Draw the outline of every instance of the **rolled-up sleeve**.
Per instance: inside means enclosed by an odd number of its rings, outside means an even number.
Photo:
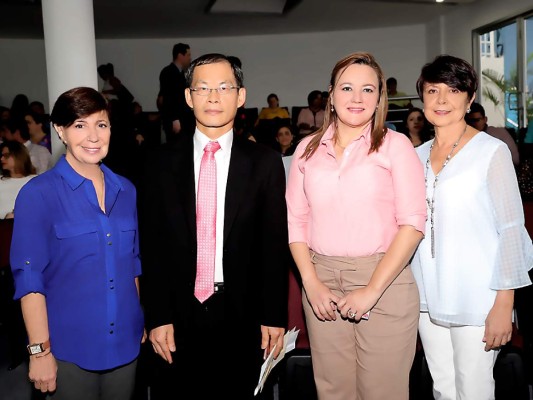
[[[46,296],[46,290],[43,278],[43,272],[49,263],[50,257],[47,242],[50,232],[50,224],[47,220],[48,212],[43,207],[44,202],[40,191],[30,182],[21,189],[15,204],[15,215],[13,233],[10,254],[10,261],[15,283],[15,293],[14,298],[18,299],[30,293],[40,293]]]
[[[301,158],[306,145],[308,141],[304,141],[300,143],[295,151],[289,172],[286,194],[287,207],[288,211],[288,223],[289,243],[301,242],[308,243],[308,229],[310,213],[310,209],[304,188],[305,160]]]
[[[410,225],[420,232],[424,233],[427,214],[425,188],[424,168],[417,154],[408,138],[401,135],[397,135],[395,140],[391,143],[390,154],[392,178],[395,196],[396,218],[399,226],[406,225]]]

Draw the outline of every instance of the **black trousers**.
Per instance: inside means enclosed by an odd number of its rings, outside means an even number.
[[[237,326],[228,326],[225,315],[224,293],[215,294],[204,303],[195,305],[193,328],[189,332],[175,331],[177,351],[173,355],[173,364],[169,365],[155,353],[151,361],[153,374],[150,379],[150,390],[151,400],[160,400],[179,397],[179,393],[189,392],[195,400],[207,400],[227,398],[234,400],[271,399],[276,374],[271,375],[261,394],[254,396],[254,390],[258,382],[261,365],[263,361],[263,352],[260,348],[260,326],[257,327],[257,336],[253,338]]]

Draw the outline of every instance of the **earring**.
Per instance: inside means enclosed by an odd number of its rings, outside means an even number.
[[[331,108],[331,112],[334,112],[334,107],[332,103]]]
[[[471,112],[471,110],[469,107],[466,112],[469,113]]]

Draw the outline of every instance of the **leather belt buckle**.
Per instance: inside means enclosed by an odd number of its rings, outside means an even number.
[[[224,291],[224,283],[222,282],[215,282],[214,285],[214,293],[223,293]]]

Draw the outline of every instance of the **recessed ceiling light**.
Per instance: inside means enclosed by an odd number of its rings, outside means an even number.
[[[443,0],[436,0],[437,3],[441,3],[445,1]]]

